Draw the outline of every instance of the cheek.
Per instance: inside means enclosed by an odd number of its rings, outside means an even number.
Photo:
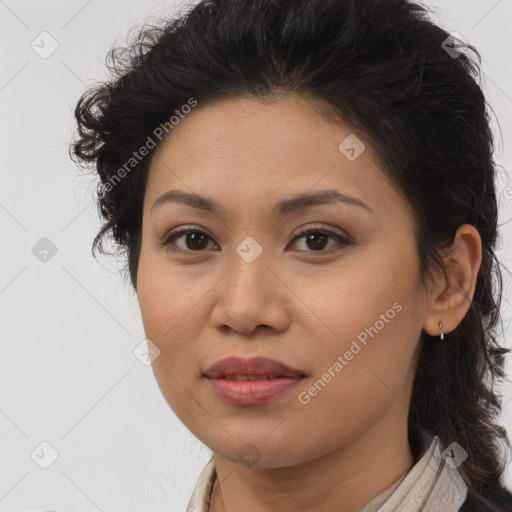
[[[201,378],[205,363],[204,359],[205,327],[209,325],[206,306],[209,291],[215,284],[215,279],[211,273],[203,272],[200,280],[191,269],[169,263],[170,260],[149,251],[141,251],[138,274],[141,279],[141,284],[138,288],[138,298],[145,334],[159,349],[159,355],[152,363],[155,378],[167,401],[177,415],[188,414],[191,407],[191,395],[195,394],[194,387]]]
[[[375,255],[367,260],[369,264],[356,269],[339,269],[338,277],[328,276],[316,281],[314,288],[308,288],[308,292],[301,296],[306,304],[318,314],[318,334],[315,339],[315,371],[322,382],[329,382],[325,387],[331,388],[333,394],[330,398],[349,403],[357,410],[360,399],[367,404],[375,402],[374,398],[383,398],[376,390],[392,396],[390,389],[397,390],[404,384],[417,344],[421,328],[421,316],[418,312],[418,297],[414,287],[419,277],[414,266],[414,257],[393,265],[378,259]]]
[[[160,352],[157,358],[153,362],[152,366],[159,385],[166,388],[164,395],[168,397],[179,395],[178,387],[187,379],[192,378],[191,369],[197,366],[197,356],[194,342],[200,337],[191,332],[186,334],[186,330],[194,329],[196,322],[190,322],[194,314],[192,307],[199,300],[198,293],[189,287],[183,285],[178,276],[174,276],[172,269],[163,269],[162,262],[142,251],[139,263],[137,294],[145,335],[152,342],[157,346]]]
[[[407,396],[412,367],[411,363],[417,346],[414,327],[407,319],[409,305],[401,303],[389,309],[387,299],[381,302],[367,303],[356,315],[351,308],[331,316],[331,326],[338,336],[318,336],[315,351],[314,374],[302,391],[299,402],[303,425],[316,425],[315,418],[324,417],[321,437],[312,430],[308,433],[318,441],[314,449],[327,452],[331,447],[331,440],[342,440],[346,444],[378,422],[392,407],[397,407],[406,414],[408,400]],[[387,313],[388,324],[378,316]],[[308,444],[306,449],[313,449]]]
[[[138,270],[138,286],[137,295],[145,331],[148,337],[154,336],[155,340],[173,339],[173,333],[193,323],[188,315],[189,310],[193,314],[192,308],[199,300],[204,291],[190,285],[185,276],[185,272],[179,270],[178,266],[173,265],[167,260],[145,248],[143,243]]]
[[[177,279],[162,279],[162,270],[157,264],[152,265],[149,259],[141,258],[139,265],[139,275],[143,277],[137,292],[145,336],[158,347],[159,353],[151,365],[155,378],[164,398],[170,407],[185,425],[193,423],[195,417],[202,414],[201,410],[191,407],[191,389],[197,377],[199,355],[196,342],[200,337],[192,332],[184,332],[197,324],[191,321],[187,313],[196,301],[192,295],[197,293],[187,288],[182,293],[175,290]]]

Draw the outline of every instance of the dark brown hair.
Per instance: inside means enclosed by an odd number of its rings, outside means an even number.
[[[459,468],[472,494],[497,510],[512,510],[512,497],[501,482],[506,462],[499,449],[511,447],[505,430],[495,422],[501,408],[501,398],[495,390],[496,379],[504,378],[504,358],[508,350],[500,346],[496,338],[502,292],[501,266],[495,255],[498,213],[495,183],[494,141],[490,127],[489,109],[479,84],[481,56],[473,46],[460,47],[461,42],[430,20],[427,7],[402,0],[204,0],[156,26],[141,26],[127,46],[111,49],[106,62],[113,78],[84,92],[75,109],[78,133],[70,152],[76,163],[92,164],[101,180],[97,201],[104,223],[92,247],[105,252],[102,243],[107,235],[126,255],[127,268],[134,291],[137,286],[137,270],[141,239],[142,206],[152,150],[112,184],[127,161],[156,134],[154,130],[193,99],[200,104],[247,95],[264,101],[288,94],[299,94],[325,106],[321,113],[334,122],[346,124],[372,147],[383,168],[415,210],[416,240],[425,291],[431,283],[433,269],[443,269],[442,251],[452,243],[458,226],[466,223],[475,226],[482,240],[482,261],[471,306],[460,325],[441,342],[422,331],[422,349],[415,379],[408,420],[410,446],[416,460],[424,448],[423,431],[439,435],[444,447],[456,440],[470,455]]]

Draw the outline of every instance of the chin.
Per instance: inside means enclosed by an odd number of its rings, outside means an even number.
[[[262,439],[250,441],[250,436],[246,433],[242,441],[238,442],[234,441],[228,446],[216,447],[209,447],[213,452],[235,464],[256,469],[268,469],[293,466],[308,461],[304,453],[297,453],[296,443],[289,442],[286,444],[273,444],[267,439],[264,443]]]

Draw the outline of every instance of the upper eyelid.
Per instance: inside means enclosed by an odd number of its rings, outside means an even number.
[[[342,238],[349,239],[351,237],[347,234],[337,232],[334,227],[332,228],[324,223],[318,226],[313,224],[313,226],[309,225],[303,226],[298,229],[294,236],[294,240],[298,236],[302,235],[310,231],[322,231],[327,232],[331,234],[334,234]]]
[[[291,243],[311,231],[323,232],[332,238],[338,237],[342,240],[337,243],[344,243],[342,242],[352,243],[352,238],[348,235],[344,233],[338,233],[335,229],[328,226],[324,223],[320,223],[319,225],[308,225],[300,227],[292,236]],[[205,228],[199,227],[192,225],[186,225],[169,231],[164,237],[164,239],[161,245],[166,245],[171,243],[175,239],[185,235],[191,232],[200,232],[206,235],[215,243],[216,243],[214,239]],[[205,252],[203,251],[186,251],[189,252]],[[320,252],[327,252],[325,251],[317,251]]]
[[[295,236],[303,234],[311,230],[326,231],[348,239],[351,237],[347,234],[342,232],[337,232],[335,228],[329,226],[325,223],[321,223],[318,225],[308,225],[299,227],[291,236]],[[189,231],[195,231],[202,232],[207,235],[213,239],[208,230],[202,227],[194,225],[185,225],[178,228],[174,228],[170,230],[163,235],[163,238],[166,239],[174,235],[179,234],[183,234]]]

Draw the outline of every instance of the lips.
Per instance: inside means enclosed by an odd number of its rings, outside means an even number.
[[[273,374],[267,374],[261,375],[249,374],[243,375],[238,374],[234,375],[230,375],[221,377],[219,378],[224,378],[227,380],[240,381],[244,381],[248,380],[252,381],[257,380],[265,380],[277,378],[283,378],[284,376]]]
[[[293,378],[304,377],[306,373],[275,360],[263,357],[255,357],[248,359],[240,358],[242,357],[231,356],[218,361],[208,368],[204,375],[211,379],[219,379],[223,378],[229,380],[258,380],[282,378],[286,377]]]
[[[273,359],[261,357],[246,359],[240,357],[232,356],[221,360],[212,365],[204,374],[210,387],[218,397],[226,402],[239,406],[253,406],[263,404],[275,399],[282,394],[298,385],[307,374]]]

